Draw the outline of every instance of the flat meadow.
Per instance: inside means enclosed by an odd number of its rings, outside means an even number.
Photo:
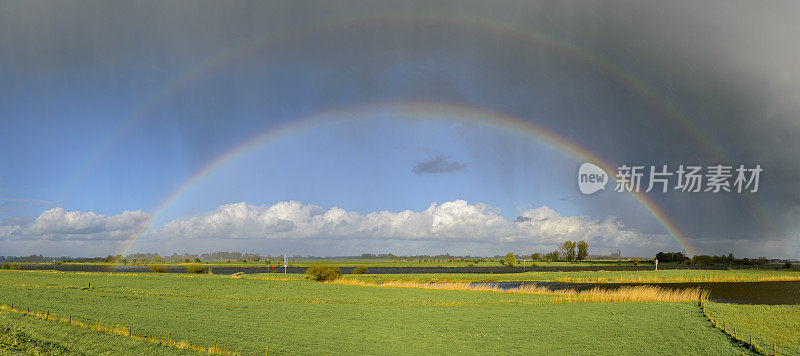
[[[383,288],[355,283],[319,283],[305,280],[303,275],[264,274],[243,276],[135,273],[26,271],[0,271],[0,348],[52,354],[96,353],[143,354],[182,354],[186,353],[260,355],[266,354],[484,354],[488,353],[607,354],[748,354],[754,351],[734,341],[704,315],[697,301],[593,302],[551,294],[397,287]],[[751,318],[766,315],[769,319],[762,324],[750,324],[762,344],[780,343],[781,354],[800,354],[795,323],[783,319],[798,316],[798,306],[765,306],[755,311],[743,306],[707,303],[707,307],[719,319],[744,324]],[[346,280],[369,284],[388,276],[348,275]]]

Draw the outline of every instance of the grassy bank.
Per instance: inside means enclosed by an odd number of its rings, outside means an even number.
[[[747,305],[706,302],[706,313],[716,322],[717,327],[738,338],[749,343],[750,341],[766,354],[771,354],[775,351],[781,355],[800,355],[800,305]]]
[[[18,354],[35,355],[69,355],[84,354],[147,355],[191,355],[197,353],[186,350],[156,344],[145,341],[111,335],[76,326],[72,326],[52,320],[48,321],[21,313],[11,312],[5,309],[0,309],[0,355],[14,355]]]
[[[385,354],[402,350],[411,354],[559,353],[580,354],[640,353],[717,354],[747,353],[744,349],[735,346],[706,320],[694,302],[552,303],[557,296],[532,294],[374,287],[317,283],[302,280],[282,281],[243,279],[212,275],[184,275],[71,273],[32,271],[0,271],[0,304],[61,315],[71,314],[74,320],[89,324],[98,319],[110,325],[131,326],[138,336],[163,340],[167,336],[196,345],[212,345],[216,339],[220,347],[245,354],[263,354],[266,347],[274,354]],[[106,335],[128,341],[124,336]]]

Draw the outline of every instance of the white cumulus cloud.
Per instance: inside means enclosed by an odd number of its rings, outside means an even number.
[[[426,209],[419,211],[405,210],[397,212],[382,211],[363,214],[334,207],[327,209],[294,201],[280,202],[271,206],[261,206],[251,205],[243,202],[223,205],[212,211],[181,219],[172,220],[153,233],[163,238],[217,239],[292,239],[339,240],[348,239],[488,243],[499,243],[529,245],[554,245],[565,240],[585,240],[596,245],[612,247],[620,244],[639,246],[662,242],[664,235],[643,235],[625,228],[619,220],[614,218],[599,220],[583,216],[563,216],[546,206],[521,212],[517,218],[512,220],[502,216],[498,209],[482,203],[471,204],[461,199],[438,204],[433,203]]]
[[[4,225],[0,231],[0,239],[33,239],[56,240],[110,240],[123,239],[127,237],[149,221],[149,215],[141,211],[125,211],[118,215],[107,216],[91,212],[69,211],[62,208],[55,208],[44,211],[38,218],[31,220],[21,220],[17,223]]]

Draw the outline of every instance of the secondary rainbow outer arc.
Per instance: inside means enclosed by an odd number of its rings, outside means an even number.
[[[565,41],[549,41],[553,39],[538,33],[530,33],[515,28],[499,26],[493,23],[479,22],[484,29],[503,32],[523,38],[538,41],[547,41],[564,52],[581,59],[585,62],[595,66],[630,90],[646,100],[663,115],[672,119],[691,139],[712,160],[720,163],[731,162],[721,148],[714,144],[712,140],[702,133],[698,127],[676,106],[669,101],[659,96],[650,88],[635,77],[629,74],[621,68],[608,61],[585,50],[579,48]],[[771,234],[775,235],[774,224],[770,216],[759,201],[754,200],[758,197],[745,193],[744,198],[750,209],[756,214],[756,218],[766,227]],[[689,249],[686,250],[692,254]]]
[[[571,57],[576,58],[601,71],[610,78],[621,84],[642,98],[663,115],[672,119],[707,156],[718,162],[727,162],[720,149],[706,136],[675,105],[657,94],[645,84],[618,66],[596,55],[565,40],[539,32],[533,32],[508,25],[461,16],[449,15],[421,15],[396,14],[387,16],[377,16],[346,19],[310,26],[304,25],[274,34],[255,38],[218,55],[191,68],[152,95],[139,106],[95,149],[86,162],[67,182],[67,192],[71,190],[110,150],[119,139],[144,119],[168,98],[189,86],[195,81],[236,60],[271,46],[281,44],[297,38],[326,31],[334,31],[352,26],[393,25],[409,24],[414,25],[441,25],[462,26],[469,29],[477,29],[545,46]],[[745,200],[760,221],[774,234],[771,219],[761,204],[755,201],[756,197],[746,193]]]
[[[471,122],[485,125],[542,142],[574,158],[594,163],[608,173],[617,170],[588,150],[548,129],[530,122],[501,113],[462,105],[433,102],[414,102],[412,103],[396,103],[374,104],[343,108],[314,114],[265,131],[223,153],[195,173],[180,185],[156,208],[151,216],[150,221],[156,218],[191,187],[202,179],[236,158],[256,147],[289,135],[303,132],[321,126],[329,125],[368,118],[383,114],[407,117],[432,117]],[[671,236],[691,255],[695,254],[694,250],[677,227],[655,203],[642,193],[633,191],[629,193],[660,222]],[[149,222],[135,232],[122,246],[121,254],[125,255],[133,244],[149,227]]]
[[[168,98],[198,79],[238,59],[266,48],[305,36],[326,31],[335,31],[355,25],[361,26],[370,25],[380,26],[408,24],[419,25],[442,25],[461,26],[512,37],[545,46],[582,61],[600,70],[608,76],[643,98],[664,115],[671,118],[711,157],[720,157],[719,151],[710,140],[706,139],[696,126],[672,104],[657,95],[640,81],[620,68],[597,56],[564,40],[538,32],[532,32],[509,26],[462,16],[399,15],[346,19],[318,25],[293,28],[276,34],[272,34],[249,41],[193,67],[150,96],[139,106],[95,149],[86,162],[69,181],[71,187],[89,172],[94,165],[103,157],[120,138]]]

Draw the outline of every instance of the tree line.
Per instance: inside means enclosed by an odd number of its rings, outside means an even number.
[[[589,256],[589,246],[587,242],[581,240],[576,242],[572,241],[565,241],[558,245],[558,249],[548,253],[535,253],[531,255],[531,259],[535,261],[556,261],[579,262],[583,261]]]
[[[685,256],[682,252],[660,252],[656,254],[656,259],[660,262],[668,262],[702,265],[726,264],[747,265],[757,265],[769,263],[769,260],[765,257],[759,257],[754,259],[746,258],[736,258],[731,252],[727,255],[720,255],[716,256],[712,255],[696,255],[692,257]]]

